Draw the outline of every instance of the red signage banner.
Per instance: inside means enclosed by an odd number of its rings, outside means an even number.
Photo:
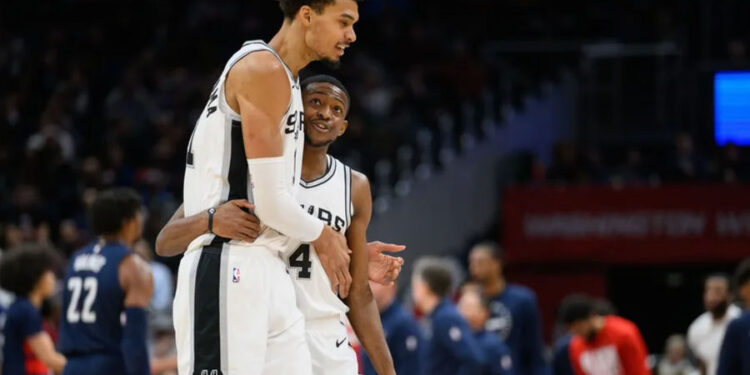
[[[714,261],[736,261],[750,255],[750,185],[674,185],[658,187],[636,187],[621,189],[602,187],[537,187],[507,189],[503,197],[503,237],[508,259],[512,262],[537,262],[584,261],[614,263],[664,263]]]

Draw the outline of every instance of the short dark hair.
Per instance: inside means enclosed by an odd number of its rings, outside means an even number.
[[[335,3],[336,0],[275,0],[278,2],[281,9],[284,14],[285,18],[289,19],[293,19],[301,7],[306,5],[309,6],[318,13],[321,13],[325,7],[331,4]],[[360,2],[364,0],[354,0]]]
[[[320,74],[309,77],[305,79],[301,82],[301,88],[304,92],[310,84],[317,83],[328,83],[332,85],[337,87],[343,91],[347,99],[347,105],[346,112],[348,113],[349,108],[351,105],[351,99],[348,91],[341,81],[334,77],[329,75],[324,74]]]
[[[432,263],[424,266],[420,271],[419,276],[427,285],[431,292],[441,297],[445,297],[449,295],[451,291],[452,281],[452,277],[449,269],[444,265],[437,263]]]
[[[558,318],[560,322],[566,325],[583,320],[587,319],[595,313],[595,305],[593,300],[588,296],[581,294],[573,294],[566,297],[562,302],[559,308],[558,314]]]
[[[98,193],[89,213],[90,224],[94,233],[98,235],[109,235],[118,233],[122,228],[125,221],[131,219],[140,211],[142,204],[139,194],[134,190],[130,188],[115,188]]]
[[[476,244],[474,248],[482,247],[488,249],[490,254],[493,259],[499,262],[503,260],[504,255],[504,251],[502,247],[497,243],[493,241],[484,241]]]
[[[0,287],[22,298],[26,298],[47,271],[56,271],[60,263],[60,258],[54,249],[47,245],[39,243],[26,243],[6,251],[0,259]]]
[[[737,268],[734,275],[734,281],[737,288],[740,288],[747,284],[750,280],[750,258],[747,258],[741,262]]]

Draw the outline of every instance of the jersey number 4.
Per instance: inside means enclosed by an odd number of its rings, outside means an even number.
[[[302,278],[309,279],[311,275],[312,262],[310,260],[310,249],[308,244],[304,244],[299,247],[289,258],[289,266],[301,269],[298,273],[298,278]]]
[[[96,322],[96,313],[90,310],[96,297],[98,284],[96,277],[87,277],[83,279],[80,277],[72,277],[68,280],[67,287],[71,294],[66,316],[69,323],[78,323],[80,320],[84,323],[92,323]],[[79,304],[83,290],[87,293],[80,309]]]

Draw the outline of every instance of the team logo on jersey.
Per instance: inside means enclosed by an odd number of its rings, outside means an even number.
[[[233,267],[232,272],[232,282],[235,283],[239,283],[240,281],[240,271],[239,267]]]
[[[486,323],[486,329],[492,332],[497,332],[503,340],[507,340],[513,328],[513,318],[509,309],[502,303],[498,301],[494,301],[490,303],[491,318]]]

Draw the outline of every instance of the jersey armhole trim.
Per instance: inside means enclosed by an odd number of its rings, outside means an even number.
[[[284,113],[287,113],[291,107],[293,102],[293,86],[298,84],[298,79],[296,80],[292,79],[291,71],[281,57],[269,46],[261,40],[252,40],[244,43],[241,49],[254,45],[259,45],[261,48],[243,51],[231,57],[220,78],[219,99],[219,105],[224,113],[234,120],[241,121],[241,115],[232,109],[228,104],[225,93],[226,87],[226,80],[229,73],[235,64],[248,55],[254,52],[263,51],[267,51],[273,54],[282,64],[290,82],[290,89],[291,91],[288,105]],[[280,121],[284,121],[283,116]]]

